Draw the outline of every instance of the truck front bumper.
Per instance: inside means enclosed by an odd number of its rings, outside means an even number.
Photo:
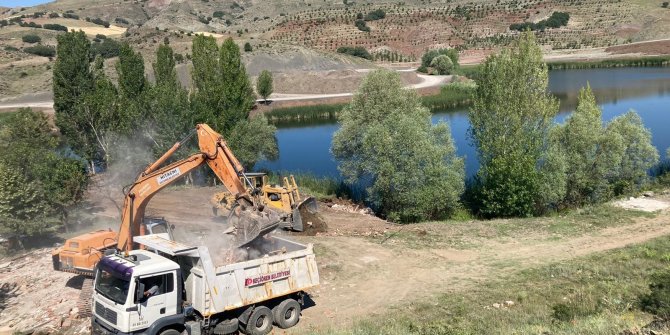
[[[91,335],[131,335],[128,333],[120,332],[112,327],[108,326],[105,322],[100,320],[94,315],[91,318]]]

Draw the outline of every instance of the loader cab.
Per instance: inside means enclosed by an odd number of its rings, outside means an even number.
[[[145,217],[143,221],[146,235],[152,235],[154,234],[166,239],[173,240],[173,226],[168,223],[163,217]]]
[[[167,320],[183,318],[181,307],[181,271],[178,264],[164,257],[154,253],[142,250],[135,250],[127,258],[120,255],[113,255],[102,258],[98,265],[94,287],[93,304],[92,330],[96,333],[108,334],[140,332],[158,327]],[[181,320],[172,320],[178,322]]]

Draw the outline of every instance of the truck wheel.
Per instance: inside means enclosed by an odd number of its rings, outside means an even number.
[[[273,322],[272,313],[270,309],[264,306],[259,306],[254,309],[250,316],[245,328],[245,333],[249,335],[265,335],[271,332]]]
[[[223,335],[236,333],[238,331],[239,323],[238,319],[229,319],[218,323],[214,328],[213,330],[213,334],[218,335]]]
[[[178,331],[174,329],[167,329],[160,332],[160,335],[181,335],[181,332]]]
[[[289,328],[295,326],[298,322],[300,317],[301,309],[300,304],[296,300],[292,299],[287,299],[283,301],[272,310],[275,324],[280,328],[284,329]]]

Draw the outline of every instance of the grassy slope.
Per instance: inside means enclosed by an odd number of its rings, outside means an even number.
[[[655,271],[670,265],[670,238],[664,237],[646,243],[577,259],[525,270],[508,272],[503,270],[509,265],[500,263],[500,275],[494,279],[481,282],[479,286],[463,291],[447,292],[431,300],[402,306],[378,316],[365,319],[350,328],[322,332],[327,334],[617,334],[623,330],[642,326],[650,321],[652,317],[636,308],[639,294],[647,292],[649,275]],[[408,245],[421,248],[477,247],[457,242],[490,230],[487,226],[495,227],[495,239],[507,236],[518,237],[541,233],[555,233],[559,236],[583,235],[608,226],[623,225],[634,221],[635,217],[652,215],[620,210],[604,205],[588,209],[576,211],[560,217],[509,220],[502,226],[499,220],[487,222],[477,221],[454,223],[446,227],[449,237],[439,233],[397,235],[393,237]],[[512,301],[513,305],[505,306],[505,301]],[[452,233],[460,230],[461,236]],[[563,311],[562,315],[554,310]]]

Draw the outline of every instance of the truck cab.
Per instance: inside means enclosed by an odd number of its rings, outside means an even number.
[[[182,290],[181,273],[179,265],[167,258],[152,252],[141,250],[135,250],[127,258],[120,255],[113,255],[102,258],[98,264],[95,279],[93,301],[92,334],[130,334],[140,332],[147,334],[156,334],[167,325],[178,324],[183,324],[184,320],[182,310],[181,294]]]

